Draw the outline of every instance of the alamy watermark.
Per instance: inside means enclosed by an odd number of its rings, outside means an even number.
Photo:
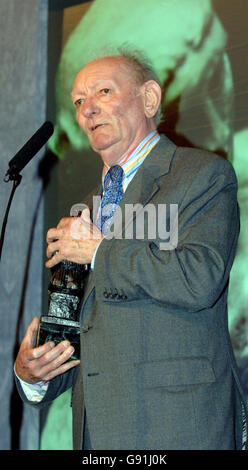
[[[158,240],[160,250],[172,250],[176,248],[178,243],[178,204],[148,204],[144,206],[141,204],[124,204],[124,209],[117,205],[111,204],[107,204],[101,210],[101,196],[93,196],[93,208],[92,219],[95,225],[89,227],[88,237],[99,238],[99,225],[98,221],[102,219],[103,223],[101,230],[109,240],[113,238],[121,239]],[[88,218],[90,213],[88,206],[82,203],[78,203],[73,205],[70,211],[70,216],[77,216],[87,210]],[[78,221],[80,224],[80,217]]]

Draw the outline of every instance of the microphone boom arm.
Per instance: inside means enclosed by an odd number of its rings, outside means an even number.
[[[5,214],[2,226],[0,242],[0,261],[1,259],[2,249],[4,241],[5,232],[10,208],[14,195],[16,189],[19,185],[21,181],[22,177],[20,174],[20,172],[28,163],[35,155],[46,143],[53,133],[54,128],[52,122],[46,121],[36,132],[29,140],[18,152],[9,162],[9,168],[3,180],[6,182],[12,180],[13,184],[12,191],[10,195]]]

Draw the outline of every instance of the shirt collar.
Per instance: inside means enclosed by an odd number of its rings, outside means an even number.
[[[126,155],[122,159],[118,164],[122,167],[124,172],[123,176],[123,180],[128,177],[135,173],[141,164],[159,140],[160,136],[157,130],[154,130],[148,134],[138,145],[138,146],[133,149]],[[102,186],[104,183],[104,179],[108,170],[104,165],[102,175]]]

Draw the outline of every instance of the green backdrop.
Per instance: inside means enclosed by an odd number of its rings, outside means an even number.
[[[246,383],[246,366],[248,361],[247,320],[248,275],[247,268],[248,253],[247,246],[247,187],[246,183],[248,178],[246,149],[248,141],[248,123],[242,112],[242,105],[239,95],[244,94],[245,72],[242,47],[234,54],[233,50],[242,40],[242,34],[246,29],[246,24],[242,20],[245,7],[243,2],[239,0],[234,4],[230,0],[212,2],[208,0],[95,0],[70,35],[61,55],[56,80],[56,131],[50,142],[50,148],[61,160],[58,179],[58,192],[62,201],[57,215],[63,215],[64,208],[80,201],[88,174],[96,167],[96,180],[100,176],[101,167],[100,160],[89,149],[86,137],[76,123],[70,93],[74,78],[79,69],[98,54],[104,48],[116,48],[124,44],[143,49],[155,68],[163,85],[164,92],[163,105],[163,120],[159,127],[160,132],[164,132],[177,143],[193,146],[197,146],[217,152],[233,162],[239,181],[239,201],[241,209],[241,232],[238,251],[232,272],[229,299],[229,323],[236,356],[239,363],[244,383]],[[71,424],[70,390],[56,400],[43,416],[43,425],[40,445],[41,449],[72,449]],[[82,173],[82,181],[77,180],[81,166],[86,165],[87,172]],[[66,183],[75,180],[77,183],[73,193],[72,185]],[[65,187],[69,188],[67,193]]]

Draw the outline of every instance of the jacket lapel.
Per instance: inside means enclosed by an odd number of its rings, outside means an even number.
[[[125,205],[130,204],[132,205],[139,204],[143,207],[147,204],[160,189],[159,181],[162,176],[170,172],[171,162],[177,146],[165,136],[161,135],[160,140],[141,165],[132,181],[130,183],[119,205],[119,212],[117,211],[113,220],[114,222],[115,234],[121,234],[125,229],[126,225],[132,221],[137,216],[133,213],[132,220],[127,221],[125,217],[120,217],[119,214],[125,214]]]

